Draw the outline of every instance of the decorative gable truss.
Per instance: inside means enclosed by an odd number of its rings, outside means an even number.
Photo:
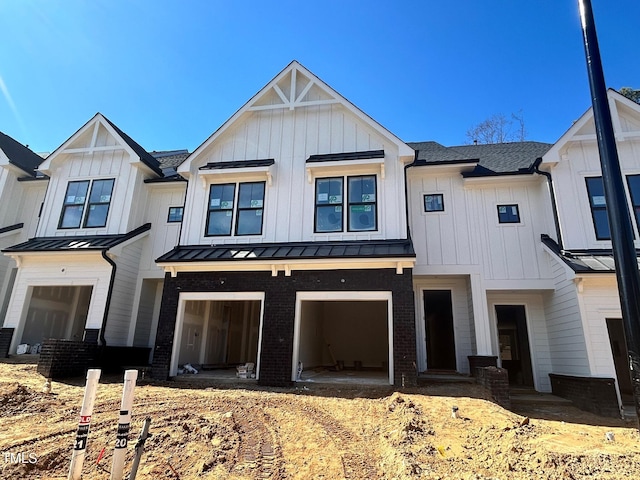
[[[99,112],[57,149],[39,166],[38,170],[48,175],[54,170],[56,161],[63,155],[77,155],[90,156],[99,153],[127,153],[129,157],[129,163],[133,166],[146,168],[154,173],[153,177],[163,176],[158,161],[138,144]]]
[[[272,110],[286,108],[293,110],[298,107],[325,105],[340,103],[338,95],[328,90],[309,74],[304,72],[297,63],[289,70],[274,79],[259,95],[248,108],[249,111]]]

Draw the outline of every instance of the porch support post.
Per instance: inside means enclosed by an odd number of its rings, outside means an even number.
[[[492,356],[491,328],[488,313],[488,307],[485,288],[484,290],[482,280],[480,274],[471,274],[470,279],[473,310],[473,318],[475,330],[476,351],[476,355],[481,356]]]

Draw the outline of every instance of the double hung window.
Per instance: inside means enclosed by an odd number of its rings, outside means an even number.
[[[93,228],[104,227],[106,224],[114,183],[114,179],[91,180],[75,181],[69,182],[63,204],[59,225],[59,229],[86,228]]]
[[[234,235],[261,235],[265,189],[265,182],[249,182],[245,183],[212,184],[210,188],[206,232],[206,236],[231,236],[234,229]]]
[[[377,191],[375,175],[356,176],[325,178],[316,179],[315,206],[315,233],[344,232],[345,216],[345,205],[346,207],[346,217],[347,231],[352,232],[377,230]],[[344,192],[345,182],[347,189],[347,195],[345,200]]]

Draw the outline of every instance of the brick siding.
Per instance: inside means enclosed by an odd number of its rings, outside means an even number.
[[[476,382],[484,387],[488,391],[495,402],[504,408],[510,409],[511,405],[509,387],[508,373],[506,369],[500,368],[493,366],[488,366],[486,367],[476,367],[475,372]]]
[[[621,417],[615,385],[615,380],[611,378],[583,377],[555,374],[549,374],[553,394],[572,401],[577,408],[606,417],[617,418]]]
[[[288,277],[281,272],[275,277],[269,272],[214,272],[180,273],[173,279],[168,273],[165,277],[152,369],[153,378],[168,379],[172,351],[179,292],[265,292],[259,383],[272,386],[291,386],[291,380],[296,292],[303,291],[391,291],[393,307],[394,380],[397,385],[401,385],[403,374],[406,385],[415,385],[417,380],[415,364],[416,355],[415,318],[411,268],[398,275],[394,269],[371,270],[295,271]]]
[[[14,328],[0,328],[0,358],[7,358],[9,354],[9,350],[14,332]]]

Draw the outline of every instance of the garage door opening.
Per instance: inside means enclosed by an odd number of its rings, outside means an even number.
[[[332,383],[393,384],[392,350],[391,341],[392,337],[390,301],[386,300],[303,300],[298,302],[292,381]],[[301,375],[297,370],[301,362],[302,369]]]
[[[57,339],[82,340],[88,313],[93,286],[37,286],[32,288],[28,311],[20,342],[22,344],[34,345],[41,344],[44,339]]]
[[[172,375],[189,374],[189,369],[184,366],[188,364],[198,371],[197,378],[237,378],[238,366],[253,364],[253,371],[248,373],[248,378],[255,378],[259,355],[258,351],[260,332],[261,300],[189,300],[184,302],[181,325],[177,333],[178,350],[172,365]]]

